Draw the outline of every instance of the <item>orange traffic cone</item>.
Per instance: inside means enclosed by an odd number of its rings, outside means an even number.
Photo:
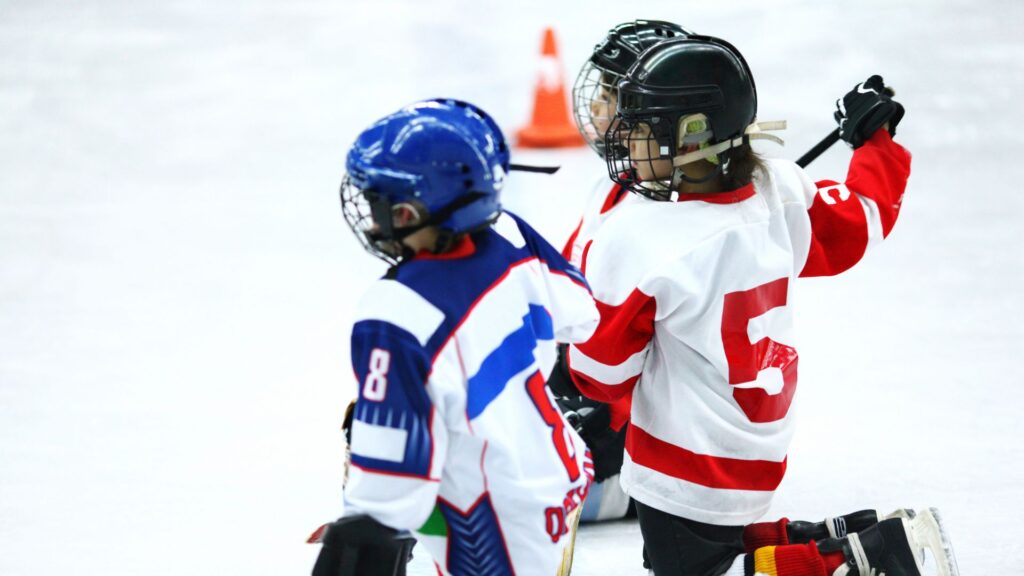
[[[554,32],[549,26],[544,33],[541,67],[535,91],[533,111],[530,124],[517,132],[517,144],[522,147],[537,148],[571,147],[585,145],[584,140],[569,116],[568,103],[563,79],[564,75],[563,68],[558,56]]]

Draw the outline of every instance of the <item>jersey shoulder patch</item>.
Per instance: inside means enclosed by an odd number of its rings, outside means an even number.
[[[357,315],[353,322],[373,320],[385,322],[401,328],[413,335],[422,346],[426,346],[432,335],[438,330],[445,318],[445,313],[410,287],[395,280],[383,279],[373,284],[358,306]]]

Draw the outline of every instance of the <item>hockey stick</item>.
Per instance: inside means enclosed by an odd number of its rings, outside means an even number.
[[[516,164],[512,163],[509,168],[510,171],[516,171],[537,173],[550,174],[555,174],[560,168],[560,166],[554,166],[550,167]]]
[[[828,149],[840,139],[838,127],[836,128],[797,160],[795,163],[803,169]]]

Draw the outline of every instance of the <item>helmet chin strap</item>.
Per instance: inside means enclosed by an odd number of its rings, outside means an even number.
[[[726,161],[717,163],[714,169],[702,178],[694,178],[687,175],[682,166],[674,166],[673,171],[671,189],[676,190],[682,182],[686,182],[690,184],[701,184],[709,181],[717,177],[728,170],[729,159],[726,159]]]
[[[764,139],[772,141],[780,145],[784,145],[784,141],[780,137],[765,133],[765,131],[782,130],[786,128],[786,121],[781,121],[754,122],[746,128],[741,136],[720,142],[701,149],[674,157],[672,161],[674,167],[679,168],[687,164],[712,157],[732,148],[739,147],[746,141],[757,139]],[[710,177],[698,180],[691,180],[683,176],[684,180],[693,183],[706,182]],[[673,179],[673,185],[676,179],[674,174]],[[716,175],[718,171],[711,174]]]
[[[404,244],[403,240],[409,236],[427,227],[439,225],[449,218],[453,213],[479,199],[484,195],[477,193],[469,193],[459,198],[419,223],[414,225],[395,228],[391,225],[390,219],[392,206],[385,198],[371,203],[374,221],[380,226],[379,231],[366,233],[367,238],[374,244],[391,242],[397,245],[402,254],[394,256],[396,260],[400,262],[410,259],[414,254],[413,250]],[[436,242],[432,249],[433,253],[441,253],[450,249],[458,235],[447,229],[439,228]],[[382,221],[387,225],[381,225]]]

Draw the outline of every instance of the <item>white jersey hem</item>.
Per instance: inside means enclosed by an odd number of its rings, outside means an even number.
[[[708,524],[730,526],[746,525],[755,522],[764,516],[770,507],[770,503],[760,508],[750,511],[731,513],[707,510],[690,506],[680,502],[667,499],[659,495],[649,491],[638,485],[628,486],[624,483],[623,488],[630,497],[645,505],[667,513],[687,519]]]

